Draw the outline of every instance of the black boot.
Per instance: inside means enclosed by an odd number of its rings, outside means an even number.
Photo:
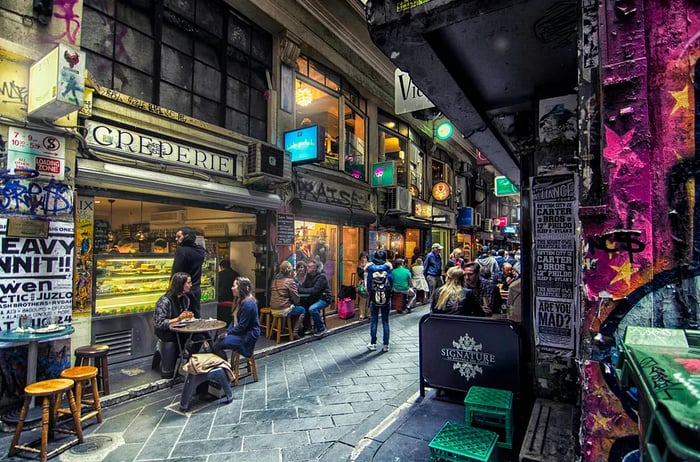
[[[303,324],[305,318],[305,314],[300,314],[294,324],[293,329],[292,336],[292,340],[296,340],[300,338],[302,334]]]
[[[161,372],[162,378],[172,378],[174,375],[174,370],[177,359],[178,353],[178,348],[176,342],[163,342],[161,348]]]

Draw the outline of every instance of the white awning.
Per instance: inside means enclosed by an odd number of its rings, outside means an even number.
[[[277,210],[282,204],[281,198],[276,194],[253,191],[240,187],[188,178],[137,168],[78,158],[77,167],[76,184],[98,188],[121,190],[154,195],[193,200],[261,209]]]

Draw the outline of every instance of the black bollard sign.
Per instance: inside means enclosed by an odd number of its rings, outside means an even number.
[[[521,337],[518,325],[509,320],[461,316],[425,314],[421,319],[419,327],[420,365],[420,394],[425,397],[425,387],[462,391],[466,392],[473,385],[484,387],[501,389],[519,393],[521,380]]]

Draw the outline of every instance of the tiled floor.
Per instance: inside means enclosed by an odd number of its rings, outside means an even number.
[[[110,364],[109,371],[110,386],[112,393],[116,393],[155,382],[161,378],[159,370],[152,370],[151,365],[152,357],[147,357],[114,364]],[[337,317],[336,314],[326,316],[327,329],[331,330],[341,327],[361,322],[367,323],[369,321],[359,321],[358,314],[353,318],[345,320]],[[274,339],[268,339],[265,335],[261,335],[256,344],[256,352],[263,352],[278,345]],[[283,340],[283,345],[290,342]]]

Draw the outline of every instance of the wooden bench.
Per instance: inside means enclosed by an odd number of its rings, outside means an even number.
[[[544,399],[536,399],[529,421],[528,428],[521,447],[519,458],[520,462],[552,462],[571,461],[575,460],[574,420],[575,410],[573,406],[569,404],[556,402]]]

